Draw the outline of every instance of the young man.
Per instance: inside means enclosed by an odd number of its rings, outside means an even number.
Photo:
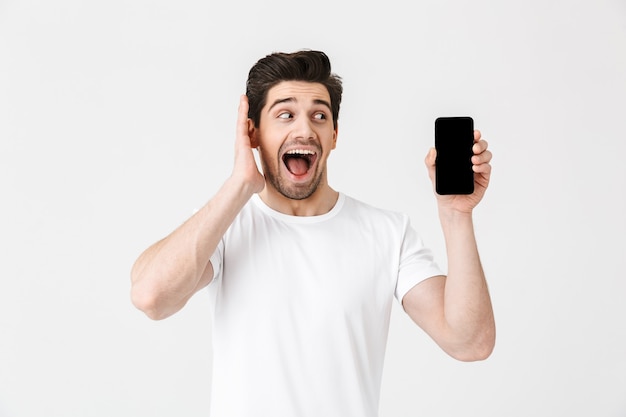
[[[212,298],[214,353],[211,408],[213,417],[261,416],[372,417],[377,415],[382,369],[392,301],[395,296],[409,316],[450,355],[464,362],[488,358],[494,346],[495,330],[492,307],[473,232],[472,211],[483,196],[489,182],[491,153],[476,130],[472,158],[476,186],[473,195],[436,196],[448,255],[448,275],[444,276],[410,224],[406,215],[371,207],[331,188],[327,176],[327,159],[336,145],[342,88],[340,77],[332,73],[327,55],[316,50],[273,54],[260,59],[249,72],[246,95],[241,97],[235,144],[235,160],[232,174],[208,203],[177,229],[141,254],[132,269],[132,302],[152,319],[163,319],[180,310],[194,293],[207,286]],[[425,158],[429,174],[434,183],[435,149]],[[263,173],[257,168],[252,149],[258,150]]]

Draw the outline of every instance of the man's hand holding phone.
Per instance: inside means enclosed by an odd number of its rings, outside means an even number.
[[[455,117],[453,118],[438,118],[435,123],[435,147],[431,148],[425,160],[426,165],[436,194],[440,210],[453,210],[459,212],[471,213],[473,209],[482,199],[489,184],[491,169],[492,154],[488,149],[488,143],[481,138],[481,131],[473,129],[473,122],[471,118],[465,117]]]

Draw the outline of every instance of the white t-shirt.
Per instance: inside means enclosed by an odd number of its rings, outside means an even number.
[[[213,299],[213,365],[211,417],[352,417],[374,417],[378,413],[381,379],[393,296],[399,301],[416,284],[425,279],[442,273],[405,215],[375,208],[340,193],[336,206],[325,215],[306,217],[285,215],[270,208],[256,195],[244,207],[224,236],[211,260],[215,273],[213,281],[208,287]]]

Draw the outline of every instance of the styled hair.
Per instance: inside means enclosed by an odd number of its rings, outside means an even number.
[[[293,53],[276,52],[262,58],[250,69],[246,86],[246,93],[249,103],[248,117],[253,121],[255,126],[259,126],[261,112],[266,103],[268,91],[277,84],[284,81],[303,81],[323,84],[329,92],[334,127],[336,129],[343,90],[341,79],[338,75],[331,72],[331,66],[329,58],[324,52],[311,50],[301,50]]]

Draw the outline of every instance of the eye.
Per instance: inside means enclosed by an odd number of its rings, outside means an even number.
[[[313,114],[315,115],[312,117],[317,120],[325,120],[327,118],[325,114],[321,112]]]
[[[281,119],[288,119],[292,117],[292,114],[289,112],[280,112],[277,117]]]

